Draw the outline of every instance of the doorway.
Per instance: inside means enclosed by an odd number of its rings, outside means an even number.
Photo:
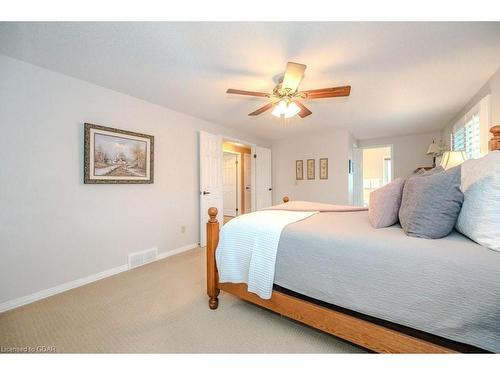
[[[251,158],[251,146],[229,140],[223,140],[223,200],[224,224],[235,217],[241,214],[251,212],[252,202],[252,190],[251,171],[252,167]]]
[[[355,194],[355,205],[359,205],[368,206],[371,192],[385,185],[393,180],[393,156],[392,145],[383,145],[385,146],[365,147],[358,150],[359,159],[357,162],[358,166],[357,171],[358,176],[354,180],[356,185],[354,190]]]
[[[241,214],[255,211],[272,205],[272,179],[271,150],[239,140],[229,138],[219,134],[214,134],[199,130],[198,154],[199,170],[199,224],[200,246],[206,246],[206,225],[208,218],[207,210],[211,207],[217,208],[217,221],[221,224],[228,221]],[[229,187],[233,182],[227,181],[227,195],[233,194],[228,200],[235,202],[225,206],[224,189],[224,157],[225,153],[239,154],[236,181],[236,193],[238,197],[234,200],[234,189]],[[228,164],[228,179],[235,178]],[[224,215],[226,207],[231,215]]]

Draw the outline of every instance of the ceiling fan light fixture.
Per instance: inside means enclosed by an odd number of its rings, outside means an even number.
[[[275,117],[284,118],[288,118],[292,117],[296,115],[300,112],[300,109],[295,102],[288,102],[284,100],[281,100],[275,107],[272,112],[272,113]]]
[[[248,116],[258,116],[265,112],[271,110],[274,116],[280,118],[290,118],[296,115],[303,119],[313,114],[300,100],[324,99],[328,98],[345,97],[350,96],[351,86],[328,87],[321,89],[315,89],[299,91],[298,87],[302,80],[306,69],[306,65],[292,62],[288,62],[283,78],[279,82],[273,89],[272,93],[267,93],[235,89],[227,89],[227,94],[233,94],[257,97],[263,97],[269,99],[267,104],[259,108],[248,114]]]
[[[284,117],[286,112],[286,108],[287,106],[285,101],[284,100],[280,100],[275,106],[272,112],[272,115],[276,117]]]

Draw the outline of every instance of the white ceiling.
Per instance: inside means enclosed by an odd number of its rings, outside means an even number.
[[[267,139],[277,139],[301,132],[334,128],[348,128],[357,139],[424,132],[439,129],[448,123],[473,95],[500,66],[500,23],[306,23],[0,23],[0,52],[10,56],[174,109],[227,127],[238,128]],[[250,119],[247,114],[266,103],[265,99],[226,95],[225,90],[231,88],[271,92],[278,74],[283,72],[287,61],[305,63],[308,67],[300,89],[310,89],[351,84],[351,97],[311,101],[307,104],[314,114],[305,119],[294,118],[287,124],[267,113]]]

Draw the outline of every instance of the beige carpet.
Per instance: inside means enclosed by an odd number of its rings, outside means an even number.
[[[203,352],[248,353],[256,352],[265,353],[348,353],[361,352],[361,350],[333,337],[235,298],[221,292],[219,310],[213,311],[208,309],[205,291],[205,272],[204,249],[198,248],[52,297],[0,314],[0,347],[55,346],[57,352],[70,352],[103,353],[130,352],[197,353]]]

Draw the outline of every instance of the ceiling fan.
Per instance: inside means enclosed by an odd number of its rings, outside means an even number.
[[[298,87],[303,77],[307,65],[292,62],[288,62],[286,70],[283,77],[275,87],[272,93],[268,93],[231,89],[226,90],[228,94],[235,94],[269,98],[270,102],[264,106],[250,113],[249,116],[257,116],[273,108],[272,114],[277,117],[284,118],[289,118],[298,115],[303,118],[313,113],[303,104],[298,100],[323,99],[321,98],[342,97],[349,96],[351,88],[351,86],[344,86],[310,90],[298,91]]]

